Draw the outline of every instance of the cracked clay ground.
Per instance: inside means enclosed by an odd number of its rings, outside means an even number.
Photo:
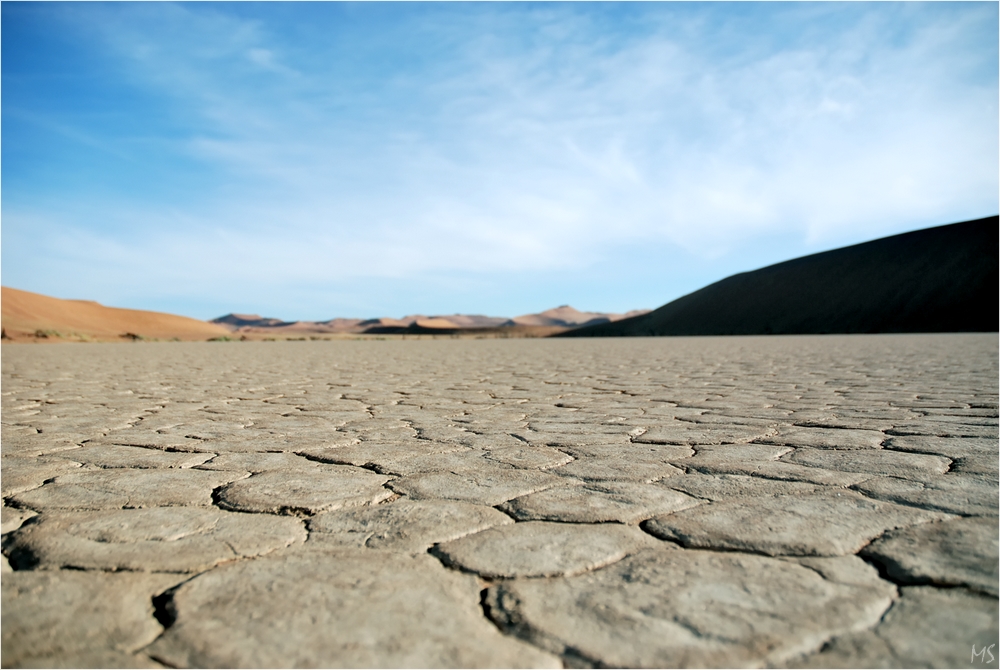
[[[902,666],[998,667],[998,510],[997,335],[989,334],[589,340],[486,340],[95,344],[3,347],[2,463],[3,525],[2,662],[5,667],[501,666],[506,667]]]

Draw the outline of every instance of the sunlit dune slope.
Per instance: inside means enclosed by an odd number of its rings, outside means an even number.
[[[693,335],[948,332],[989,332],[998,331],[998,216],[914,231],[787,261],[754,271],[734,275],[678,299],[644,315],[616,322],[580,328],[561,335],[571,337],[673,335]]]
[[[2,286],[2,326],[7,337],[15,341],[24,339],[115,340],[133,339],[137,336],[146,339],[202,340],[230,334],[229,330],[222,326],[185,317],[156,312],[106,307],[96,302],[81,300],[64,300]]]
[[[560,326],[568,328],[618,321],[631,316],[646,313],[650,310],[634,310],[625,314],[593,312],[582,312],[568,305],[563,305],[537,314],[529,314],[516,317],[509,321],[508,325],[539,326]]]

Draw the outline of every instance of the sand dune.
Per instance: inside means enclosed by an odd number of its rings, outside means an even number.
[[[678,299],[643,316],[569,331],[564,336],[594,337],[607,336],[864,333],[947,332],[994,332],[998,330],[998,216],[925,229],[803,257],[727,278]]]
[[[507,325],[548,326],[558,326],[570,328],[613,322],[629,317],[647,313],[650,310],[636,310],[623,314],[614,313],[582,312],[568,305],[563,305],[556,308],[550,309],[540,313],[524,315],[513,318]]]
[[[223,326],[185,317],[156,312],[106,307],[96,302],[83,300],[65,300],[2,286],[2,328],[8,339],[15,341],[106,340],[120,341],[124,339],[158,339],[203,340],[230,334],[229,330]]]
[[[538,314],[530,314],[512,318],[462,314],[428,316],[421,314],[411,314],[398,319],[387,317],[369,319],[337,318],[324,321],[289,321],[252,314],[229,314],[213,319],[212,323],[223,325],[235,333],[244,336],[265,337],[334,334],[417,334],[474,333],[483,335],[494,332],[511,336],[545,336],[583,325],[612,322],[649,311],[637,310],[622,314],[614,313],[582,312],[565,304]]]
[[[400,319],[387,317],[368,319],[336,318],[325,321],[290,321],[253,314],[231,313],[208,322],[163,313],[107,307],[92,301],[59,299],[3,286],[2,303],[2,323],[8,341],[20,342],[93,341],[120,341],[124,339],[203,340],[219,337],[251,339],[290,338],[301,339],[305,336],[341,335],[348,334],[440,335],[444,334],[495,337],[545,337],[587,324],[613,322],[634,314],[646,313],[640,310],[623,314],[584,312],[565,305],[539,313],[514,318],[456,314],[445,316],[408,315]]]
[[[445,318],[437,317],[425,318],[416,320],[415,323],[419,328],[428,329],[439,329],[454,330],[459,328],[460,326]]]
[[[210,322],[234,328],[249,327],[278,327],[291,325],[295,322],[285,322],[279,319],[262,317],[255,314],[241,314],[231,313],[213,320]]]
[[[453,328],[469,329],[492,328],[504,325],[510,320],[506,317],[493,317],[482,315],[451,314],[439,316],[427,317],[421,316],[405,317],[401,320],[409,324],[417,323],[425,319],[439,319],[451,323]]]
[[[331,334],[357,334],[364,333],[372,328],[406,328],[411,322],[390,318],[361,319],[357,318],[335,318],[324,321],[286,321],[274,318],[232,313],[212,320],[211,323],[218,324],[227,328],[234,334],[245,336],[263,336],[268,337]]]

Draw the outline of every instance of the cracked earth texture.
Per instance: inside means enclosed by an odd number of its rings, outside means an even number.
[[[945,335],[533,340],[368,341],[4,346],[2,393],[2,664],[6,667],[609,667],[998,667],[998,351],[996,334]]]

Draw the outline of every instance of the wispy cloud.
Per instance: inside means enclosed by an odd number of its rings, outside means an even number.
[[[66,207],[50,207],[38,190],[4,196],[4,282],[32,289],[27,266],[47,260],[55,272],[96,258],[109,269],[83,288],[98,296],[124,296],[116,277],[128,270],[151,278],[132,286],[129,301],[144,295],[177,303],[192,291],[210,291],[212,307],[274,293],[274,302],[259,307],[290,316],[330,317],[335,313],[286,314],[287,295],[362,291],[372,313],[460,308],[469,300],[440,282],[520,286],[514,278],[529,274],[563,289],[574,276],[577,290],[559,302],[603,295],[594,285],[597,269],[657,250],[663,264],[693,270],[680,278],[668,270],[650,275],[660,285],[615,284],[622,303],[579,306],[613,309],[657,305],[702,282],[758,264],[921,226],[994,213],[997,209],[997,6],[990,4],[924,5],[845,4],[705,5],[180,5],[175,4],[71,5],[36,12],[103,55],[121,81],[154,100],[163,115],[144,126],[146,159],[183,166],[159,170],[156,185],[92,196],[84,189],[62,195]],[[548,294],[538,289],[537,296],[496,293],[480,309],[505,314],[545,307]],[[67,113],[60,123],[112,147],[135,139]],[[11,260],[10,240],[31,247],[30,261]],[[349,309],[348,301],[299,309]],[[53,233],[31,243],[41,221]],[[199,174],[194,183],[185,180],[183,165]]]

